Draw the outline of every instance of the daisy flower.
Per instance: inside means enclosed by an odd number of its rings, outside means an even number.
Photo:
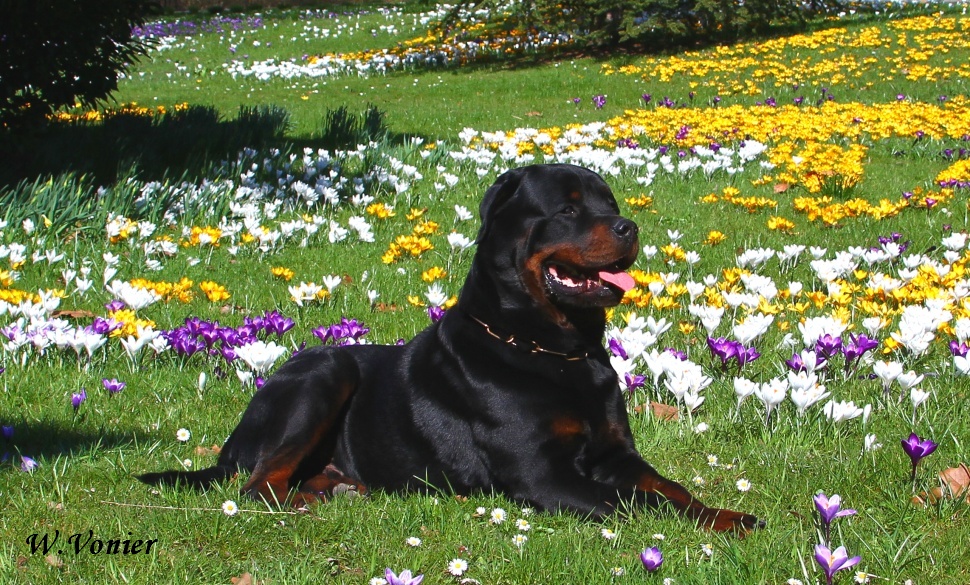
[[[190,439],[191,435],[190,431],[185,428],[179,428],[176,433],[176,439],[181,442],[186,442]]]
[[[232,516],[236,515],[239,511],[236,503],[232,500],[226,500],[221,507],[223,512],[228,516]]]
[[[468,563],[464,559],[456,558],[449,562],[447,569],[448,573],[454,576],[459,576],[463,575],[468,568]]]
[[[737,489],[742,492],[746,492],[751,489],[751,485],[750,481],[745,478],[740,478],[736,483]]]
[[[625,569],[621,567],[612,567],[610,570],[611,576],[616,577],[623,576],[625,573]]]
[[[607,540],[613,540],[617,538],[618,534],[613,530],[609,528],[602,528],[601,533],[602,537]]]
[[[519,548],[523,547],[526,542],[527,542],[528,538],[525,534],[517,534],[512,537],[512,541],[515,546]]]
[[[406,544],[409,546],[413,547],[417,547],[421,545],[422,543],[421,539],[417,537],[411,536],[406,539]]]
[[[490,516],[490,523],[495,524],[500,524],[504,522],[506,518],[506,511],[501,508],[496,508],[491,511]]]
[[[530,531],[531,527],[530,523],[524,519],[518,519],[516,522],[516,528],[521,531]]]

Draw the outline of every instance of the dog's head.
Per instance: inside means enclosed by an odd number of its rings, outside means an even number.
[[[598,174],[582,167],[558,165],[535,165],[511,170],[501,175],[486,193],[480,208],[482,223],[478,236],[477,262],[508,290],[525,293],[542,309],[560,313],[574,309],[599,308],[617,305],[634,282],[625,270],[631,266],[639,250],[638,227],[634,222],[619,215],[619,210],[611,190]]]

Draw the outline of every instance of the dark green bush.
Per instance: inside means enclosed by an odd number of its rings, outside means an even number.
[[[635,44],[656,48],[728,41],[766,33],[774,27],[800,27],[812,18],[841,9],[842,0],[728,0],[524,0],[514,5],[514,16],[519,25],[579,35],[583,42],[593,46],[613,46],[623,44]],[[469,4],[502,9],[505,4],[499,0],[482,0]],[[452,14],[452,23],[457,13],[456,9]]]
[[[80,102],[84,106],[93,106],[116,89],[119,76],[145,49],[143,41],[132,36],[132,26],[141,23],[146,13],[148,3],[144,0],[0,0],[0,120],[0,124],[9,125],[40,119],[59,108]]]

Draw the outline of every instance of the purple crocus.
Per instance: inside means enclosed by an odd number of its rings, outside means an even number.
[[[291,329],[295,326],[295,322],[291,319],[285,317],[277,311],[273,311],[265,314],[264,325],[264,329],[269,333],[275,334],[279,337]]]
[[[126,387],[126,383],[118,380],[114,378],[110,379],[103,379],[102,383],[104,387],[109,393],[112,396],[122,391]]]
[[[423,579],[424,575],[413,576],[410,570],[404,570],[399,574],[395,574],[390,568],[386,568],[385,573],[385,579],[389,585],[419,585]]]
[[[432,305],[427,308],[428,315],[432,323],[437,323],[444,317],[445,313],[445,309],[441,307]]]
[[[739,344],[737,359],[738,361],[739,369],[746,364],[755,360],[762,356],[760,352],[753,346],[745,348],[744,346]]]
[[[933,453],[939,445],[930,439],[922,439],[913,432],[908,439],[903,439],[901,442],[902,447],[911,460],[912,464],[911,479],[915,482],[917,466],[921,459]]]
[[[718,338],[708,337],[707,344],[713,356],[720,359],[723,369],[726,369],[728,361],[737,356],[738,346],[738,342],[721,337]]]
[[[726,370],[729,361],[733,359],[737,361],[739,371],[746,364],[758,359],[761,355],[755,347],[746,348],[740,342],[723,338],[714,338],[708,337],[707,342],[708,346],[713,355],[721,360],[722,370]]]
[[[860,556],[849,558],[846,551],[845,547],[841,546],[832,551],[825,545],[820,544],[815,546],[815,559],[825,573],[827,585],[832,585],[834,574],[838,571],[850,568],[858,564],[861,560]]]
[[[663,556],[658,547],[652,547],[642,551],[640,554],[640,558],[645,568],[649,572],[655,572],[660,568],[663,562]]]
[[[645,380],[646,379],[644,375],[636,375],[627,373],[624,375],[624,379],[625,385],[627,390],[632,393],[637,389],[644,386]]]
[[[664,352],[668,353],[676,358],[680,361],[687,361],[688,357],[686,353],[673,347],[668,347],[664,349]]]
[[[855,335],[850,333],[848,343],[844,345],[842,350],[845,360],[845,368],[847,372],[853,364],[867,352],[878,347],[880,341],[869,338],[864,334]]]
[[[628,355],[625,349],[622,344],[619,340],[614,338],[610,338],[608,344],[608,348],[612,355],[619,357],[624,360],[628,359]]]
[[[21,471],[30,473],[34,471],[39,465],[39,463],[31,457],[21,455]]]
[[[114,312],[122,310],[126,307],[125,303],[119,299],[115,299],[104,305],[106,310],[110,312]]]
[[[335,345],[348,345],[358,343],[360,338],[368,333],[369,329],[355,319],[349,319],[343,316],[340,323],[334,324],[329,326],[317,328],[311,331],[325,343],[331,343]]]
[[[966,357],[970,351],[970,346],[965,342],[961,343],[956,340],[951,340],[949,343],[949,348],[953,356]]]
[[[82,403],[87,399],[86,391],[83,387],[79,393],[72,393],[71,400],[71,404],[76,414]]]
[[[822,356],[826,359],[829,359],[839,353],[841,353],[843,344],[841,337],[836,336],[826,333],[818,338],[815,349],[817,355]]]
[[[599,95],[593,96],[592,100],[594,105],[598,109],[602,109],[606,104],[607,100],[607,96],[601,94]]]
[[[0,428],[0,435],[4,439],[8,441],[12,440],[14,435],[15,429],[13,425],[2,425]]]
[[[857,513],[854,509],[840,510],[841,498],[837,493],[828,498],[824,492],[819,492],[813,499],[821,520],[823,528],[825,544],[829,544],[830,525],[834,519],[853,515]]]

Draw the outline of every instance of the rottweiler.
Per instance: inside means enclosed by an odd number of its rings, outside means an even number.
[[[621,215],[610,188],[598,174],[582,167],[555,164],[526,166],[504,172],[486,192],[480,206],[481,223],[475,254],[455,307],[405,345],[316,346],[296,353],[258,389],[222,450],[214,468],[144,474],[138,478],[147,483],[204,487],[243,471],[252,473],[241,490],[256,499],[299,506],[327,499],[336,491],[447,489],[457,494],[495,491],[540,510],[571,512],[597,520],[626,507],[670,505],[697,523],[714,530],[744,532],[763,525],[754,515],[707,507],[677,483],[661,476],[637,451],[628,420],[625,400],[603,343],[607,308],[617,305],[634,282],[627,272],[639,252],[638,225]]]

